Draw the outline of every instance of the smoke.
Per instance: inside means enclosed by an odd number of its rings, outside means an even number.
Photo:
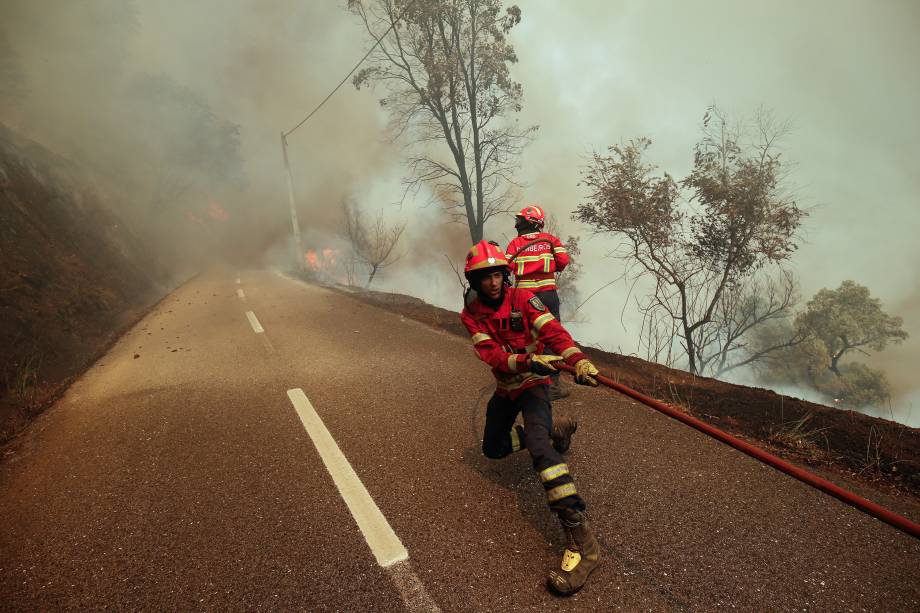
[[[910,336],[901,344],[888,346],[883,352],[873,353],[869,357],[860,356],[856,359],[864,360],[869,366],[885,371],[892,387],[891,407],[882,407],[878,416],[891,418],[888,413],[893,413],[894,419],[915,427],[920,427],[920,388],[917,381],[917,365],[920,354],[917,347],[920,342],[920,285],[914,282],[911,294],[899,301],[886,306],[889,313],[904,317],[904,328]]]
[[[229,3],[215,0],[193,3],[141,3],[104,0],[34,2],[9,0],[0,9],[0,22],[6,26],[0,47],[5,75],[19,69],[27,92],[18,104],[0,106],[0,119],[21,133],[82,164],[90,173],[120,190],[120,213],[154,235],[171,252],[202,261],[252,261],[290,233],[287,188],[279,134],[297,124],[367,49],[365,38],[338,3],[267,2]],[[367,96],[358,96],[349,85],[311,121],[288,138],[300,218],[305,227],[319,232],[338,229],[341,203],[358,179],[364,180],[393,166],[392,147],[381,138],[382,116]],[[210,249],[196,249],[205,234]],[[212,216],[215,202],[225,213]]]
[[[920,79],[916,79],[913,58],[920,56],[920,40],[913,34],[920,19],[920,5],[907,1],[871,5],[857,2],[759,3],[712,1],[704,3],[634,2],[582,2],[568,11],[544,3],[527,3],[514,39],[521,61],[514,74],[526,91],[522,121],[541,124],[538,140],[525,152],[526,198],[543,202],[564,221],[586,194],[577,184],[587,154],[637,136],[648,135],[653,141],[649,159],[678,178],[686,175],[692,164],[692,146],[699,137],[699,118],[713,101],[735,117],[748,115],[761,105],[792,121],[794,131],[782,142],[784,159],[794,165],[789,181],[800,204],[812,209],[804,230],[804,242],[792,262],[806,300],[823,287],[835,288],[846,278],[867,285],[889,313],[902,316],[912,338],[873,357],[869,364],[886,370],[894,387],[893,407],[905,405],[920,392],[913,373],[920,357],[920,315],[916,291],[920,284],[920,253],[913,235],[920,224],[920,180],[914,168],[920,153],[920,124],[913,115],[920,106]],[[623,353],[635,352],[640,323],[622,282],[602,291],[584,307],[591,321],[575,327],[580,338]],[[622,273],[622,264],[605,256],[614,245],[608,237],[583,240],[581,293],[585,296]],[[571,220],[565,233],[584,233]]]
[[[568,216],[585,195],[579,173],[589,153],[637,136],[651,136],[650,160],[679,178],[690,170],[701,115],[713,101],[737,118],[763,105],[794,124],[783,145],[785,159],[795,165],[790,181],[801,204],[812,208],[802,247],[792,260],[806,298],[849,277],[868,286],[890,313],[903,316],[911,339],[880,354],[871,364],[886,369],[900,400],[918,395],[909,366],[918,363],[920,260],[913,229],[920,227],[920,178],[914,170],[920,155],[920,85],[912,59],[920,56],[920,6],[908,0],[872,4],[855,2],[691,3],[586,0],[561,9],[556,3],[522,3],[523,22],[510,35],[520,60],[512,71],[525,90],[521,123],[542,126],[521,160],[522,201],[539,203],[561,222],[560,234],[582,235],[582,297],[622,274],[622,264],[605,256],[613,245],[608,237],[589,238]],[[182,205],[157,232],[165,240],[197,241],[187,213],[227,228],[212,241],[212,256],[237,263],[270,261],[289,251],[290,224],[279,134],[298,123],[352,67],[371,44],[342,2],[259,1],[137,2],[122,0],[5,0],[0,7],[2,74],[15,75],[20,102],[0,106],[0,121],[107,176],[123,189],[125,214],[149,213],[152,187],[162,183],[161,169],[180,169],[190,187],[177,199]],[[459,308],[459,284],[444,255],[459,264],[470,240],[463,225],[444,225],[444,215],[425,192],[402,202],[400,147],[385,140],[386,115],[372,91],[355,91],[348,82],[317,115],[288,138],[299,217],[310,249],[341,247],[342,203],[350,198],[370,216],[382,209],[388,220],[409,222],[400,248],[404,257],[375,280],[375,287],[414,294],[445,307]],[[182,163],[175,129],[189,118],[187,105],[150,107],[150,101],[127,95],[134,83],[160,76],[212,112],[216,127],[238,126],[239,176],[222,182],[214,170]],[[636,351],[640,320],[623,284],[615,284],[590,300],[579,313],[589,319],[574,328],[584,342],[627,353]],[[502,242],[514,235],[512,218],[498,217],[487,225],[486,236]],[[212,198],[228,213],[225,223],[206,217]]]

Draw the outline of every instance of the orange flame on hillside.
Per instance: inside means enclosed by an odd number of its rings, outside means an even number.
[[[209,195],[207,207],[196,210],[190,210],[185,212],[185,218],[190,222],[194,224],[201,225],[210,220],[221,222],[227,221],[230,216],[223,208],[213,197]]]
[[[324,248],[319,251],[311,249],[307,250],[304,255],[305,261],[309,268],[316,272],[329,271],[336,265],[337,259],[339,254],[338,250],[329,248]]]

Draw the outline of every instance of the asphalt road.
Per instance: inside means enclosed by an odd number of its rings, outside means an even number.
[[[492,388],[491,374],[474,356],[468,342],[328,290],[299,283],[267,271],[199,276],[163,301],[4,452],[0,472],[0,607],[5,610],[601,611],[920,611],[920,542],[649,409],[607,390],[580,388],[553,409],[581,419],[568,459],[603,545],[603,562],[583,591],[567,600],[551,596],[544,587],[545,573],[559,561],[564,536],[548,510],[526,452],[498,462],[485,459],[479,450],[484,405]],[[317,446],[287,393],[300,388],[363,487],[335,483]],[[409,559],[384,567],[364,534],[389,528]],[[363,488],[387,525],[360,529],[345,498],[361,499]]]

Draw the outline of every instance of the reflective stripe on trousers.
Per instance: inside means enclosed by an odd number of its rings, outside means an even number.
[[[526,390],[514,400],[494,394],[488,403],[482,446],[483,454],[492,459],[502,458],[521,448],[526,448],[531,456],[534,470],[538,472],[545,491],[550,509],[557,513],[566,508],[585,509],[585,503],[576,490],[574,481],[562,456],[552,446],[550,434],[552,430],[552,412],[547,386],[543,385]],[[524,425],[514,425],[518,413],[522,413]]]

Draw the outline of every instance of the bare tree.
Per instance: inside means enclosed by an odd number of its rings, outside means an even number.
[[[401,255],[396,254],[395,249],[406,227],[406,223],[397,224],[390,226],[386,224],[383,218],[383,211],[379,212],[373,224],[369,226],[365,222],[361,210],[349,201],[344,204],[345,222],[345,236],[350,245],[353,260],[365,265],[368,269],[368,277],[365,286],[369,287],[378,271],[391,265],[400,259]]]
[[[381,85],[386,92],[379,104],[390,112],[390,130],[394,139],[405,138],[410,172],[404,181],[406,195],[427,183],[442,202],[453,221],[466,221],[472,242],[482,241],[484,223],[491,217],[509,210],[516,184],[514,177],[520,153],[538,127],[522,127],[510,117],[521,110],[523,91],[521,85],[511,79],[509,66],[518,60],[506,36],[521,20],[520,8],[512,6],[502,14],[502,0],[349,0],[348,8],[361,19],[370,36],[381,42],[368,58],[368,66],[357,73],[352,83],[358,88],[370,84]]]
[[[763,327],[777,320],[789,320],[793,315],[793,310],[798,303],[797,284],[791,271],[780,269],[774,277],[753,276],[727,286],[721,294],[708,325],[699,327],[700,333],[693,338],[697,371],[717,377],[736,368],[769,361],[781,351],[795,346],[807,339],[807,333],[799,328],[782,329],[773,326],[771,334],[751,335],[752,331]],[[683,322],[679,310],[681,303],[676,291],[659,281],[655,291],[662,299],[639,301],[637,305],[643,316],[643,325],[640,335],[640,346],[644,347],[648,358],[672,366],[680,356],[675,353],[674,339],[680,337]]]
[[[806,213],[781,192],[782,167],[775,142],[789,129],[761,110],[753,122],[755,140],[745,146],[746,126],[731,127],[717,108],[711,106],[703,118],[703,137],[695,148],[693,171],[679,183],[667,173],[654,177],[655,168],[642,162],[642,155],[652,142],[645,138],[610,148],[611,156],[594,155],[582,182],[592,190],[587,201],[577,207],[572,217],[591,226],[595,233],[612,233],[621,240],[611,253],[628,264],[623,278],[634,285],[641,280],[651,281],[652,289],[636,302],[643,315],[643,341],[649,356],[670,363],[683,356],[691,373],[720,372],[763,357],[750,355],[737,362],[731,361],[747,347],[742,339],[751,329],[787,311],[793,305],[793,287],[791,277],[762,296],[755,276],[767,265],[780,266],[797,248],[795,233]]]
[[[707,327],[696,343],[699,372],[708,372],[717,377],[733,369],[769,360],[783,350],[796,346],[806,340],[808,334],[802,329],[797,327],[792,329],[789,334],[773,337],[769,343],[761,344],[751,335],[751,331],[777,320],[789,318],[798,302],[797,285],[794,277],[790,271],[781,269],[775,278],[754,277],[733,286],[723,293],[716,310],[712,325]]]
[[[342,266],[345,274],[346,283],[350,286],[355,286],[357,277],[357,273],[358,259],[353,248],[349,248],[349,253],[341,261]]]
[[[463,277],[462,277],[458,268],[451,259],[448,254],[444,253],[444,255],[449,265],[454,273],[459,285],[462,292],[466,289],[466,284]]]

